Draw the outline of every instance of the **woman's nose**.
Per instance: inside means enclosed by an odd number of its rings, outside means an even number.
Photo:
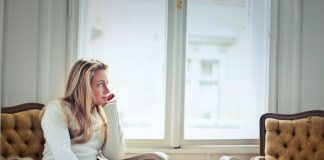
[[[105,86],[104,92],[105,94],[110,93],[110,91],[108,87],[109,86]]]

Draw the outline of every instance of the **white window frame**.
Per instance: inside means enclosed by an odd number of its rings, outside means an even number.
[[[155,151],[156,148],[167,153],[225,153],[258,153],[258,139],[224,140],[184,140],[183,134],[184,120],[184,89],[185,69],[186,31],[184,26],[186,25],[186,16],[187,0],[168,0],[167,45],[167,72],[166,79],[167,83],[166,88],[165,129],[165,139],[161,140],[126,139],[128,153],[138,153]],[[88,10],[90,0],[67,0],[67,43],[66,68],[70,68],[75,60],[81,55],[86,56],[88,50],[86,46],[88,39],[86,34],[89,34],[87,25],[89,21],[89,15],[84,15]],[[277,112],[277,102],[276,98],[277,86],[277,78],[278,38],[279,0],[268,0],[270,12],[269,26],[268,31],[270,44],[269,49],[269,74],[267,78],[269,87],[268,98],[268,107],[265,111],[272,112]],[[182,9],[177,9],[177,2],[182,1]]]

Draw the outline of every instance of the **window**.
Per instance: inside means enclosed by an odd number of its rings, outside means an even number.
[[[121,116],[125,130],[125,137],[132,139],[164,139],[165,113],[165,106],[166,52],[166,17],[167,13],[166,6],[167,4],[165,0],[154,1],[140,0],[131,1],[129,0],[96,0],[90,1],[91,27],[91,38],[90,43],[92,56],[104,60],[109,64],[111,72],[109,76],[111,83],[112,91],[116,92],[119,98],[119,107]]]
[[[245,140],[253,140],[258,139],[258,120],[261,114],[267,111],[268,106],[269,40],[268,34],[270,10],[269,1],[265,0],[182,0],[182,5],[173,0],[88,0],[87,9],[81,10],[90,20],[86,25],[80,26],[82,39],[89,47],[85,49],[86,53],[79,54],[80,58],[84,56],[100,59],[108,63],[111,88],[119,97],[119,108],[124,127],[125,136],[129,141],[154,142],[175,147],[188,144],[226,144],[225,140],[234,140],[235,144],[250,144],[255,142]]]

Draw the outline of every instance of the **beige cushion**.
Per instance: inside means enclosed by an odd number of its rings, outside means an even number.
[[[265,126],[266,130],[265,141],[265,159],[270,160],[275,159],[298,160],[324,160],[324,117],[311,116],[306,118],[295,120],[281,120],[270,118],[266,119]]]
[[[40,119],[39,114],[41,110],[34,109],[25,111],[9,114],[1,113],[1,154],[2,158],[8,159],[11,157],[29,157],[33,159],[41,159],[44,147],[45,140],[44,139],[43,134],[40,123]]]

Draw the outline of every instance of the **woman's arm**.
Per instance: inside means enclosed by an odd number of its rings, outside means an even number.
[[[41,120],[41,124],[46,142],[48,144],[50,151],[53,155],[55,159],[59,160],[66,159],[73,160],[77,160],[77,158],[71,149],[71,142],[69,134],[68,129],[66,118],[59,105],[60,104],[58,104],[54,102],[50,102],[46,107],[44,113],[44,114]]]
[[[105,112],[107,118],[108,124],[108,129],[107,140],[105,146],[104,146],[102,151],[104,156],[108,158],[109,159],[122,159],[124,155],[126,150],[122,127],[119,118],[118,110],[115,102],[113,102],[105,105],[103,108]]]

